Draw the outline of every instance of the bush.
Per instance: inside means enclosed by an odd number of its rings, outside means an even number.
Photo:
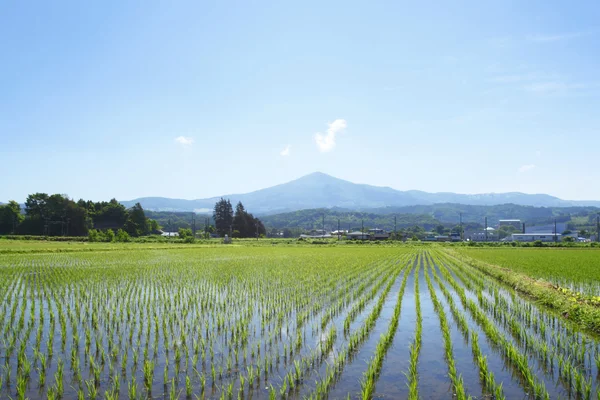
[[[191,237],[193,238],[193,234],[191,229],[187,228],[179,228],[178,231],[179,238],[184,239]]]
[[[544,245],[542,241],[540,240],[536,240],[538,241],[533,242],[533,247],[544,247]]]
[[[100,235],[98,231],[94,229],[90,229],[88,233],[88,241],[92,242],[96,242],[100,240]]]
[[[195,243],[196,239],[192,236],[187,236],[185,237],[183,242],[186,243]]]
[[[130,236],[127,232],[122,229],[119,229],[117,232],[115,239],[118,242],[130,242],[131,240]]]
[[[104,234],[104,242],[114,242],[115,240],[115,236],[114,232],[110,229],[108,229]]]

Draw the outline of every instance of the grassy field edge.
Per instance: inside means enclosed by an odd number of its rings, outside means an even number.
[[[531,297],[540,304],[556,311],[561,314],[563,318],[577,324],[579,328],[600,335],[600,308],[587,302],[583,299],[560,287],[543,280],[537,280],[527,275],[496,265],[484,262],[457,252],[448,248],[443,248],[443,252],[449,257],[473,267],[505,284],[510,286],[515,290]]]

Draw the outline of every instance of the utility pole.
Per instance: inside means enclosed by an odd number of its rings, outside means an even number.
[[[172,229],[171,220],[170,218],[169,221],[169,232],[168,236],[170,239]]]
[[[324,241],[325,231],[325,215],[323,212],[322,217],[322,238]]]
[[[485,217],[485,231],[484,229],[485,235],[485,240],[487,243],[488,239],[488,230],[487,217]]]
[[[338,237],[338,242],[341,238],[340,227],[340,220],[338,217],[338,227],[337,231]]]
[[[600,242],[600,216],[597,216],[597,231],[596,236],[597,242]]]
[[[460,233],[461,241],[465,240],[464,239],[463,231],[462,216],[462,211],[459,215],[459,223]]]
[[[554,243],[558,242],[557,241],[557,221],[555,218],[554,223]]]
[[[397,216],[394,216],[394,240],[397,240]]]
[[[192,230],[193,236],[195,239],[196,232],[195,217],[195,213],[192,212]]]
[[[364,220],[365,219],[361,220],[362,227],[361,228],[361,240],[364,240]]]
[[[259,236],[259,226],[258,222],[255,222],[256,228],[256,238],[258,242]]]

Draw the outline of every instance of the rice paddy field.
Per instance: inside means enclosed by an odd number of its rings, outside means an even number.
[[[89,251],[7,251],[0,254],[0,398],[25,399],[197,399],[316,399],[327,398],[450,399],[484,398],[493,399],[600,399],[600,342],[593,332],[583,331],[560,313],[545,307],[471,263],[466,258],[520,266],[520,271],[530,271],[534,263],[517,263],[531,254],[489,256],[435,246],[233,247],[146,248],[131,246]],[[592,260],[585,268],[595,268]]]
[[[596,296],[600,295],[600,249],[593,248],[491,248],[464,248],[461,252],[466,255],[477,259],[532,276],[539,279],[543,279],[555,284],[583,293]]]

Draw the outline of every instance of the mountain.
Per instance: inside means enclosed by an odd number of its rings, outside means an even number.
[[[129,208],[139,201],[145,209],[159,211],[194,211],[203,213],[211,211],[215,203],[220,197],[229,198],[233,204],[241,201],[248,210],[258,215],[281,213],[305,209],[328,208],[337,207],[354,210],[363,210],[390,207],[398,207],[447,203],[483,206],[487,205],[514,204],[526,206],[547,207],[600,206],[600,201],[571,201],[544,194],[527,194],[518,192],[478,194],[432,193],[414,190],[406,191],[399,191],[391,188],[352,183],[320,172],[315,172],[290,182],[244,194],[235,194],[196,200],[173,199],[161,197],[148,197],[120,202]]]

